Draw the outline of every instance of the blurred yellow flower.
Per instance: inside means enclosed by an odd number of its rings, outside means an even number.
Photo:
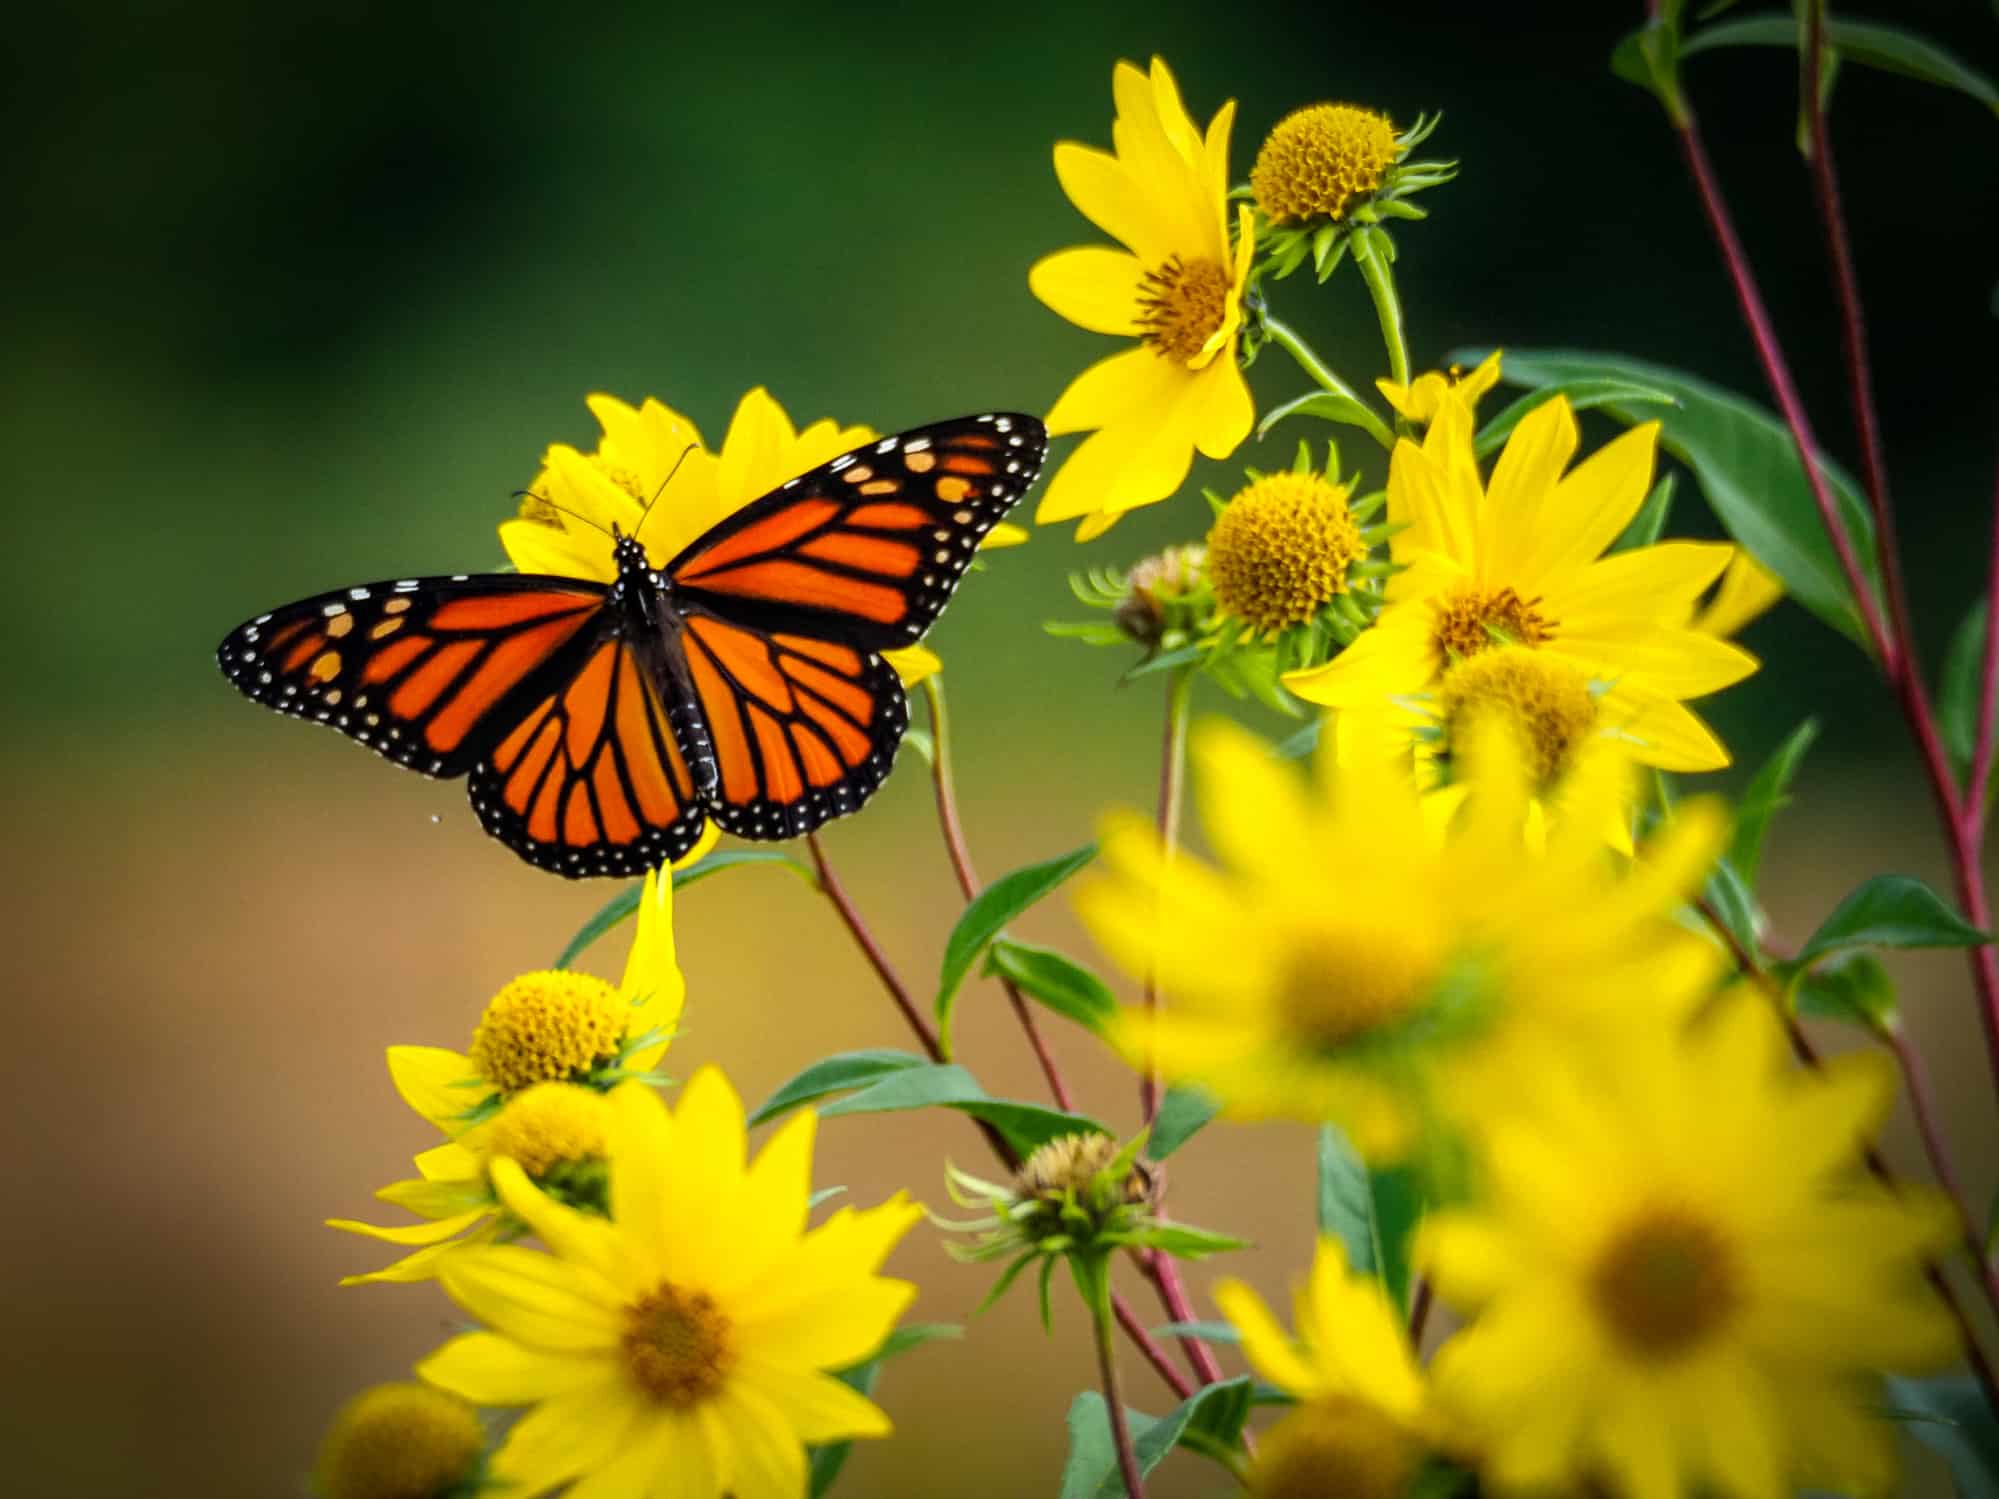
[[[1155,1012],[1126,1009],[1112,1039],[1135,1064],[1150,1058],[1167,1079],[1201,1084],[1234,1116],[1336,1120],[1374,1162],[1404,1157],[1474,1075],[1528,1068],[1550,1033],[1657,1022],[1656,1015],[1625,997],[1624,975],[1652,971],[1676,976],[1669,1003],[1679,1013],[1703,996],[1716,954],[1666,917],[1703,876],[1721,836],[1723,817],[1713,804],[1691,802],[1622,878],[1602,848],[1601,827],[1625,794],[1623,761],[1592,755],[1568,792],[1576,803],[1534,849],[1526,842],[1526,774],[1499,739],[1471,764],[1473,793],[1455,820],[1431,816],[1407,775],[1377,762],[1343,766],[1328,740],[1317,755],[1318,794],[1259,738],[1218,720],[1197,728],[1192,749],[1201,822],[1222,869],[1182,853],[1168,860],[1149,818],[1115,813],[1102,824],[1102,873],[1078,887],[1076,910],[1101,946],[1133,975],[1154,974],[1166,1003]],[[1659,978],[1638,992],[1665,994]]]
[[[685,1005],[685,984],[674,953],[671,878],[652,871],[642,884],[634,934],[621,984],[616,988],[590,975],[559,970],[519,976],[490,1001],[466,1053],[436,1047],[392,1046],[387,1052],[392,1081],[407,1104],[448,1138],[414,1158],[419,1176],[379,1189],[377,1199],[412,1212],[424,1221],[389,1228],[346,1219],[327,1220],[329,1227],[416,1249],[412,1254],[376,1272],[348,1277],[343,1284],[430,1279],[442,1254],[496,1237],[511,1228],[491,1187],[490,1168],[494,1158],[515,1159],[534,1177],[587,1172],[603,1153],[589,1149],[601,1135],[601,1118],[575,1094],[603,1088],[659,1065]]]
[[[791,479],[877,437],[868,426],[843,427],[829,417],[798,430],[778,402],[761,386],[747,392],[738,404],[719,454],[706,452],[694,424],[650,397],[637,409],[605,394],[587,397],[604,433],[597,450],[588,456],[563,443],[550,446],[541,472],[522,501],[520,516],[500,525],[501,544],[519,571],[615,582],[616,570],[604,531],[639,536],[655,566],[664,567],[715,524]],[[942,668],[937,655],[922,646],[883,652],[907,688]],[[986,536],[980,550],[1022,544],[1029,534],[1021,527],[1002,523]],[[713,822],[677,867],[692,863],[713,847],[720,830]]]
[[[1391,557],[1404,567],[1386,584],[1387,607],[1358,639],[1327,664],[1285,677],[1298,696],[1341,710],[1338,734],[1349,755],[1406,754],[1418,741],[1447,747],[1463,727],[1450,709],[1511,717],[1545,767],[1562,765],[1576,746],[1596,736],[1616,739],[1641,763],[1673,771],[1712,770],[1728,764],[1728,752],[1684,702],[1738,682],[1756,669],[1755,657],[1693,624],[1694,604],[1735,555],[1728,544],[1671,542],[1602,555],[1639,510],[1652,481],[1657,423],[1634,427],[1564,475],[1579,438],[1568,402],[1558,395],[1532,411],[1512,433],[1486,484],[1475,466],[1471,409],[1446,387],[1421,445],[1405,439],[1393,451],[1388,489]],[[1505,672],[1482,658],[1504,647],[1512,652]],[[1550,716],[1520,710],[1534,704],[1558,705]]]
[[[1244,1355],[1254,1372],[1297,1398],[1298,1406],[1261,1439],[1244,1485],[1252,1499],[1284,1499],[1307,1494],[1341,1495],[1345,1499],[1400,1499],[1429,1452],[1434,1425],[1423,1377],[1398,1317],[1377,1279],[1349,1274],[1344,1247],[1337,1239],[1321,1238],[1307,1282],[1295,1294],[1296,1341],[1286,1334],[1261,1297],[1243,1282],[1228,1278],[1214,1287],[1215,1302],[1241,1334]]]
[[[668,1491],[684,1499],[795,1499],[806,1490],[806,1444],[887,1435],[890,1423],[878,1407],[827,1372],[861,1361],[881,1344],[914,1295],[914,1285],[875,1272],[922,1212],[900,1196],[869,1211],[842,1210],[816,1229],[806,1230],[816,1115],[803,1111],[777,1130],[748,1165],[740,1099],[719,1071],[704,1067],[672,1111],[647,1087],[631,1082],[612,1093],[611,1220],[581,1214],[537,1190],[513,1162],[497,1161],[492,1174],[502,1197],[553,1253],[502,1244],[465,1250],[444,1262],[438,1276],[452,1298],[494,1329],[459,1335],[417,1366],[423,1379],[481,1405],[529,1406],[491,1460],[491,1477],[521,1499],[573,1482],[593,1499],[641,1499]]]
[[[1217,111],[1204,136],[1189,115],[1166,64],[1155,57],[1149,74],[1123,61],[1114,70],[1114,155],[1069,142],[1056,145],[1053,162],[1065,193],[1086,217],[1127,248],[1077,247],[1046,256],[1030,270],[1030,289],[1053,311],[1090,331],[1141,339],[1140,345],[1091,366],[1065,390],[1046,420],[1051,434],[1093,431],[1054,474],[1036,512],[1039,524],[1081,518],[1078,541],[1100,535],[1128,510],[1169,497],[1184,481],[1196,448],[1211,458],[1227,457],[1249,435],[1255,412],[1236,356],[1244,288],[1254,253],[1253,212],[1240,204],[1232,246],[1228,210],[1228,148],[1234,102]]]
[[[1787,1070],[1784,1042],[1761,995],[1734,994],[1691,1031],[1658,1026],[1611,1046],[1548,1054],[1529,1086],[1490,1092],[1482,1142],[1490,1200],[1432,1216],[1417,1244],[1441,1296],[1475,1319],[1441,1350],[1432,1369],[1439,1402],[1484,1454],[1483,1477],[1500,1488],[1568,1493],[1594,1489],[1640,1499],[1707,1493],[1774,1499],[1802,1488],[1851,1493],[1887,1492],[1895,1473],[1893,1432],[1878,1414],[1880,1372],[1939,1367],[1957,1351],[1952,1323],[1922,1279],[1922,1259],[1953,1241],[1952,1218],[1940,1202],[1910,1186],[1891,1194],[1862,1175],[1857,1157],[1893,1102],[1893,1069],[1878,1053],[1841,1056],[1818,1075]]]
[[[311,1489],[318,1499],[442,1499],[472,1493],[486,1442],[485,1431],[472,1407],[451,1394],[413,1382],[374,1385],[353,1398],[337,1414],[322,1443]]]

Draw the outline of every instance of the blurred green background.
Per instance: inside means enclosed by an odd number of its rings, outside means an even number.
[[[895,429],[981,407],[1041,409],[1110,342],[1069,327],[1031,300],[1024,273],[1040,253],[1096,237],[1058,192],[1048,154],[1059,137],[1109,144],[1111,63],[1165,54],[1199,117],[1237,97],[1236,174],[1287,109],[1328,97],[1447,115],[1429,148],[1466,168],[1401,238],[1400,274],[1420,363],[1464,342],[1616,348],[1762,391],[1664,123],[1604,62],[1639,6],[1265,6],[952,9],[374,6],[312,2],[47,8],[13,21],[0,108],[10,184],[4,381],[10,585],[0,594],[11,838],[5,907],[17,955],[0,1105],[12,1198],[0,1226],[11,1347],[0,1380],[10,1491],[27,1494],[295,1495],[326,1416],[357,1385],[402,1374],[456,1315],[431,1289],[336,1289],[377,1250],[323,1230],[431,1142],[386,1082],[386,1043],[464,1044],[482,1001],[512,973],[546,963],[609,891],[536,874],[480,835],[458,787],[428,783],[244,705],[212,669],[213,642],[251,612],[348,581],[497,564],[493,532],[548,441],[592,442],[585,392],[662,396],[718,439],[741,392],[762,382],[793,412]],[[1994,120],[1970,101],[1849,68],[1834,120],[1881,376],[1882,409],[1929,661],[1977,590],[1991,485]],[[1086,550],[1051,531],[973,580],[931,639],[949,661],[969,836],[986,875],[1082,842],[1099,808],[1151,796],[1160,684],[1114,685],[1120,661],[1043,635],[1040,621],[1072,614],[1064,573],[1197,535],[1206,510],[1192,497],[1145,512]],[[1926,802],[1888,700],[1851,649],[1788,607],[1750,631],[1767,669],[1710,711],[1748,765],[1809,710],[1827,727],[1773,855],[1777,929],[1799,935],[1860,877],[1888,866],[1942,878]],[[826,912],[793,880],[746,869],[688,891],[678,921],[691,998],[677,1069],[719,1059],[752,1099],[825,1050],[902,1043],[886,1005]],[[1090,1375],[1075,1315],[1044,1345],[1023,1300],[889,1372],[882,1391],[901,1433],[851,1464],[846,1493],[1052,1492],[1067,1399]],[[1790,144],[1796,88],[1785,54],[1701,56],[1689,74],[1722,174],[1827,445],[1852,455],[1806,179]],[[861,905],[921,992],[958,905],[919,778],[907,769],[829,843]],[[1174,1168],[1179,1210],[1259,1240],[1242,1271],[1278,1291],[1307,1257],[1310,1141],[1300,1128],[1211,1133]],[[1991,1117],[1959,964],[1899,963],[1980,1193],[1991,1188]],[[825,1130],[822,1179],[940,1199],[943,1154],[981,1165],[978,1138],[958,1123],[887,1117]],[[1379,372],[1370,312],[1350,273],[1322,292],[1286,282],[1276,301],[1357,384]],[[965,1005],[969,1056],[994,1090],[1034,1096],[1035,1078],[991,993]],[[924,1284],[920,1318],[961,1320],[983,1289],[921,1229],[895,1263]],[[1943,0],[1877,6],[1993,72],[1990,11]],[[1129,1125],[1131,1081],[1079,1038],[1060,1046],[1094,1108]],[[1262,404],[1301,388],[1275,351],[1251,375]],[[1178,1459],[1161,1494],[1216,1493],[1217,1473]],[[1051,906],[1023,930],[1088,952],[1065,911]],[[1134,1399],[1160,1410],[1162,1392],[1133,1365]],[[1239,460],[1281,463],[1289,436]],[[621,938],[591,957],[615,974]]]

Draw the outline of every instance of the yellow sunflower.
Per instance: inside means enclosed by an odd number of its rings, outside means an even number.
[[[1717,954],[1669,922],[1668,914],[1706,872],[1724,823],[1716,806],[1692,802],[1622,876],[1601,844],[1600,827],[1625,793],[1621,759],[1590,755],[1575,773],[1575,814],[1558,820],[1537,850],[1526,842],[1526,773],[1499,739],[1472,761],[1473,796],[1450,822],[1429,814],[1408,776],[1378,762],[1343,765],[1328,739],[1317,756],[1317,793],[1260,739],[1223,721],[1198,726],[1191,746],[1202,825],[1222,869],[1182,853],[1168,860],[1149,818],[1114,813],[1101,827],[1101,874],[1078,888],[1075,907],[1099,944],[1132,975],[1155,974],[1165,1003],[1155,1012],[1126,1009],[1112,1037],[1134,1063],[1150,1058],[1168,1080],[1201,1084],[1234,1116],[1338,1121],[1370,1161],[1404,1157],[1472,1075],[1530,1066],[1548,1033],[1656,1022],[1656,1014],[1624,999],[1625,975],[1657,970],[1676,976],[1669,1006],[1679,1014],[1703,997]]]
[[[1308,1281],[1295,1293],[1296,1340],[1287,1335],[1260,1296],[1242,1281],[1228,1278],[1214,1287],[1215,1302],[1240,1333],[1244,1354],[1254,1372],[1297,1398],[1298,1405],[1259,1440],[1259,1451],[1243,1483],[1251,1499],[1301,1499],[1308,1495],[1339,1495],[1346,1499],[1400,1499],[1433,1447],[1435,1425],[1424,1379],[1398,1317],[1377,1279],[1350,1274],[1343,1245],[1333,1238],[1320,1239]]]
[[[1438,1398],[1485,1454],[1485,1476],[1499,1488],[1667,1499],[1698,1492],[1771,1499],[1808,1487],[1846,1493],[1885,1493],[1894,1478],[1894,1433],[1879,1416],[1881,1372],[1939,1367],[1956,1352],[1952,1323],[1922,1279],[1922,1258],[1952,1242],[1952,1219],[1941,1203],[1906,1186],[1891,1194],[1862,1174],[1856,1157],[1893,1102],[1893,1070],[1878,1053],[1842,1056],[1818,1075],[1785,1068],[1784,1042],[1761,996],[1733,995],[1691,1032],[1659,1026],[1608,1048],[1578,1047],[1545,1055],[1530,1087],[1490,1095],[1483,1137],[1488,1201],[1435,1215],[1419,1233],[1418,1252],[1442,1297],[1475,1319],[1440,1351],[1433,1369]]]
[[[1203,135],[1187,112],[1170,71],[1155,57],[1149,75],[1125,61],[1114,70],[1114,155],[1066,141],[1054,149],[1055,168],[1065,193],[1084,215],[1127,248],[1077,247],[1046,256],[1030,270],[1030,289],[1053,311],[1090,331],[1141,339],[1140,345],[1091,366],[1065,390],[1046,420],[1051,434],[1093,431],[1050,479],[1035,518],[1041,524],[1080,518],[1079,541],[1099,535],[1130,509],[1170,497],[1186,478],[1195,448],[1212,458],[1227,457],[1249,435],[1255,412],[1236,356],[1244,289],[1254,254],[1253,212],[1240,204],[1232,245],[1228,211],[1228,145],[1235,104],[1224,104]]]
[[[417,1246],[414,1253],[377,1272],[349,1277],[343,1284],[430,1279],[441,1256],[468,1243],[486,1242],[511,1228],[491,1187],[490,1164],[498,1156],[523,1162],[531,1176],[570,1175],[601,1160],[602,1124],[591,1105],[554,1084],[588,1083],[600,1089],[659,1065],[685,1005],[685,981],[678,968],[672,926],[672,880],[653,871],[641,887],[634,935],[621,984],[616,988],[591,975],[560,970],[521,975],[504,987],[486,1007],[467,1053],[426,1046],[392,1045],[386,1054],[392,1081],[407,1104],[448,1138],[414,1158],[420,1176],[378,1190],[376,1198],[414,1213],[423,1221],[389,1228],[346,1219],[328,1220],[329,1226],[395,1244]]]
[[[604,432],[597,451],[588,456],[565,444],[552,445],[517,517],[500,526],[501,543],[519,571],[615,581],[616,570],[604,530],[638,535],[655,566],[664,566],[715,524],[789,480],[877,437],[873,429],[822,419],[799,431],[767,390],[758,386],[740,400],[718,455],[707,452],[693,423],[651,398],[636,409],[606,394],[587,398]],[[923,646],[883,652],[907,687],[941,668],[939,657]],[[1028,534],[1019,526],[1000,524],[984,538],[981,550],[1021,544]],[[683,864],[711,849],[720,832],[712,823]]]
[[[890,1423],[880,1408],[825,1371],[859,1362],[879,1346],[916,1293],[913,1285],[876,1274],[886,1255],[923,1213],[900,1196],[869,1211],[844,1209],[818,1228],[806,1230],[816,1115],[804,1111],[785,1123],[746,1166],[744,1118],[739,1098],[718,1070],[703,1068],[672,1111],[643,1084],[626,1084],[612,1093],[611,1220],[585,1215],[539,1192],[512,1161],[495,1163],[493,1178],[505,1202],[554,1253],[507,1245],[469,1249],[447,1259],[438,1276],[450,1296],[493,1329],[458,1336],[418,1365],[420,1377],[479,1405],[531,1406],[491,1459],[491,1479],[522,1499],[571,1483],[574,1499],[641,1499],[669,1492],[681,1499],[799,1499],[807,1482],[805,1444],[887,1435]]]
[[[1459,714],[1509,716],[1548,766],[1563,764],[1576,746],[1597,736],[1618,740],[1639,763],[1675,771],[1708,771],[1728,764],[1727,751],[1684,701],[1718,691],[1755,671],[1755,657],[1693,624],[1695,604],[1735,555],[1727,544],[1676,541],[1602,555],[1635,515],[1651,486],[1658,424],[1636,426],[1564,475],[1579,440],[1567,399],[1555,395],[1519,423],[1486,482],[1475,467],[1471,408],[1449,387],[1432,388],[1436,411],[1422,443],[1400,441],[1391,459],[1388,499],[1392,559],[1403,567],[1386,585],[1387,606],[1369,629],[1332,661],[1284,679],[1299,696],[1340,710],[1339,736],[1348,754],[1365,755],[1447,747],[1460,729]]]

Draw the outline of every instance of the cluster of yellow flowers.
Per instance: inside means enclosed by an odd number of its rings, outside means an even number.
[[[971,906],[947,954],[941,1035],[919,1016],[814,847],[819,879],[931,1058],[853,1052],[781,1094],[795,1104],[901,1077],[896,1107],[963,1107],[1013,1174],[998,1184],[950,1169],[952,1197],[987,1211],[962,1259],[1011,1260],[990,1301],[1027,1267],[1066,1263],[1096,1320],[1103,1400],[1074,1408],[1067,1492],[1139,1491],[1164,1449],[1133,1442],[1112,1349],[1114,1319],[1184,1402],[1179,1442],[1221,1462],[1256,1499],[1454,1492],[1778,1496],[1802,1487],[1874,1495],[1897,1473],[1882,1378],[1948,1365],[1963,1343],[1925,1271],[1963,1231],[1958,1213],[1926,1188],[1885,1185],[1862,1164],[1896,1093],[1893,1065],[1873,1051],[1803,1067],[1791,1058],[1782,996],[1704,894],[1732,829],[1719,800],[1670,795],[1668,775],[1723,768],[1729,753],[1688,704],[1750,677],[1758,662],[1730,637],[1781,595],[1776,579],[1732,544],[1659,538],[1658,422],[1637,422],[1587,456],[1569,395],[1545,390],[1481,428],[1477,408],[1506,372],[1498,352],[1466,369],[1411,374],[1384,223],[1423,217],[1409,198],[1452,177],[1455,164],[1408,159],[1434,120],[1403,131],[1356,104],[1312,105],[1279,123],[1241,190],[1230,188],[1231,103],[1201,130],[1162,62],[1115,69],[1115,151],[1060,144],[1054,168],[1076,207],[1125,248],[1069,248],[1032,267],[1033,293],[1074,323],[1138,342],[1083,373],[1053,405],[1051,431],[1088,434],[1052,477],[1036,517],[1091,538],[1183,486],[1196,454],[1229,458],[1257,425],[1244,363],[1267,344],[1285,348],[1316,390],[1268,415],[1358,428],[1385,450],[1380,488],[1303,447],[1291,469],[1249,473],[1201,539],[1077,589],[1114,621],[1068,633],[1147,650],[1145,669],[1172,672],[1161,813],[1111,812],[1073,906],[1095,941],[1144,993],[1124,1007],[1080,963],[1005,939],[1003,925],[1088,862],[1087,853],[978,888],[958,828],[940,706],[929,747],[942,829]],[[489,1003],[467,1049],[391,1048],[396,1089],[444,1138],[380,1196],[416,1222],[333,1225],[410,1251],[352,1282],[434,1281],[480,1323],[342,1413],[321,1457],[323,1499],[461,1499],[486,1489],[587,1499],[797,1499],[832,1482],[811,1451],[889,1431],[864,1379],[915,1293],[880,1267],[924,1211],[904,1196],[812,1222],[815,1113],[800,1107],[750,1157],[742,1102],[718,1069],[701,1067],[669,1108],[655,1089],[687,995],[673,947],[671,870],[646,876],[622,984],[559,969],[519,976]],[[604,437],[594,454],[557,445],[501,542],[522,572],[613,579],[598,527],[634,536],[661,562],[758,494],[875,436],[825,420],[799,431],[761,389],[746,395],[718,453],[666,406],[591,398]],[[1321,1130],[1320,1236],[1288,1329],[1241,1279],[1212,1292],[1278,1420],[1251,1436],[1249,1379],[1225,1380],[1173,1265],[1244,1246],[1170,1219],[1159,1162],[1213,1116],[1302,1121]],[[1271,314],[1266,287],[1310,262],[1322,282],[1348,257],[1358,266],[1387,345],[1379,411]],[[1010,990],[1059,1108],[987,1098],[952,1051],[946,1001],[980,956]],[[1146,1078],[1142,1118],[1121,1142],[1076,1114],[1026,1000],[1085,1024]],[[1200,673],[1309,721],[1304,739],[1281,747],[1219,717],[1187,729],[1189,686]],[[1191,1382],[1111,1287],[1127,1265],[1158,1290]],[[1183,849],[1177,824],[1183,753],[1208,856]],[[473,1407],[531,1407],[490,1451]],[[895,654],[905,684],[940,668],[921,648]],[[1106,1430],[1115,1470],[1083,1448]]]

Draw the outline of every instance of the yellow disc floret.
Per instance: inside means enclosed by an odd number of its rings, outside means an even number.
[[[1272,1429],[1245,1481],[1246,1492],[1255,1499],[1314,1499],[1335,1494],[1345,1499],[1400,1499],[1425,1456],[1423,1445],[1400,1423],[1371,1403],[1341,1395],[1326,1395],[1305,1403]]]
[[[494,1122],[487,1144],[491,1157],[515,1160],[530,1178],[540,1179],[560,1165],[603,1161],[610,1108],[607,1098],[596,1090],[572,1083],[547,1082],[535,1084],[511,1098]]]
[[[1089,1187],[1095,1177],[1114,1162],[1121,1149],[1115,1137],[1102,1133],[1074,1133],[1056,1137],[1035,1150],[1021,1168],[1018,1179],[1022,1191],[1031,1195],[1081,1193]],[[1132,1185],[1136,1195],[1143,1195],[1134,1180]]]
[[[1347,505],[1348,490],[1317,475],[1285,471],[1255,480],[1225,506],[1207,538],[1208,574],[1219,606],[1263,633],[1312,620],[1320,608],[1348,589],[1348,569],[1366,554],[1366,545]]]
[[[1399,151],[1391,121],[1375,111],[1348,104],[1323,104],[1297,110],[1280,121],[1263,143],[1249,178],[1257,204],[1272,223],[1341,217],[1355,198],[1377,190]]]
[[[1144,330],[1145,342],[1161,355],[1190,366],[1204,365],[1214,352],[1208,345],[1225,325],[1234,284],[1228,268],[1206,257],[1187,261],[1175,255],[1142,278],[1137,321]]]
[[[574,1080],[616,1059],[626,1033],[631,1007],[613,986],[593,976],[558,969],[521,975],[508,984],[487,1004],[468,1051],[471,1062],[502,1094],[510,1095],[540,1082]]]
[[[1577,749],[1588,739],[1597,719],[1597,702],[1583,673],[1568,662],[1522,646],[1508,644],[1460,660],[1446,673],[1439,690],[1440,710],[1450,745],[1461,748],[1491,724],[1514,734],[1535,784],[1548,787],[1569,768]]]
[[[455,1395],[418,1383],[394,1383],[373,1387],[356,1396],[338,1413],[321,1446],[315,1484],[321,1499],[436,1499],[472,1477],[485,1447],[485,1433],[472,1406]]]
[[[1379,1032],[1416,1011],[1444,968],[1441,948],[1411,930],[1388,942],[1364,921],[1330,916],[1293,934],[1283,959],[1274,1001],[1283,1027],[1305,1045],[1333,1050]]]
[[[665,1283],[627,1307],[622,1345],[628,1368],[639,1388],[658,1403],[683,1409],[706,1400],[721,1389],[733,1361],[729,1321],[709,1294]]]

